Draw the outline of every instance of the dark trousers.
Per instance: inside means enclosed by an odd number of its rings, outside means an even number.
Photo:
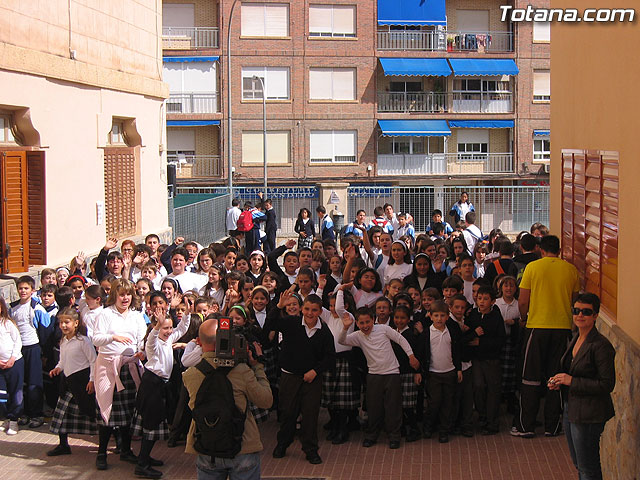
[[[578,471],[580,480],[602,480],[599,445],[601,436],[606,422],[592,423],[573,423],[569,422],[566,407],[563,419],[564,429],[573,463]]]
[[[278,444],[287,447],[293,442],[298,417],[301,413],[301,425],[300,438],[303,451],[308,454],[318,452],[318,441],[317,428],[322,392],[322,375],[317,375],[315,379],[310,383],[305,382],[302,375],[298,375],[282,372],[279,389],[279,417],[280,427],[277,437]]]
[[[24,358],[17,359],[13,366],[7,369],[0,369],[0,402],[5,403],[6,411],[6,417],[10,420],[17,421],[23,412],[23,392],[24,370]]]
[[[566,329],[526,329],[524,338],[521,369],[522,376],[521,380],[519,414],[514,423],[519,430],[525,432],[534,432],[541,395],[545,395],[544,424],[546,432],[558,432],[560,427],[562,407],[560,391],[551,391],[546,388],[547,379],[559,372],[560,360],[566,349],[572,332]]]
[[[501,396],[501,391],[502,371],[499,359],[485,359],[487,360],[474,359],[472,369],[474,399],[476,410],[478,411],[481,422],[487,422],[483,426],[492,431],[497,431],[499,426],[499,412]]]
[[[472,369],[470,368],[462,372],[462,382],[456,384],[454,398],[453,414],[454,424],[463,430],[471,431],[473,428],[473,390]]]
[[[245,254],[248,256],[255,250],[259,249],[259,244],[260,232],[258,228],[254,228],[249,231],[245,232]]]
[[[402,418],[402,410],[401,406],[402,394],[400,374],[378,375],[368,374],[366,382],[366,396],[368,412],[368,424],[365,434],[365,439],[376,441],[384,423],[389,441],[399,441],[401,436]]]
[[[24,383],[26,384],[25,403],[25,414],[29,417],[34,418],[43,416],[43,385],[42,368],[41,349],[39,344],[27,346],[22,346],[22,353],[24,361]]]
[[[189,395],[187,389],[183,386],[182,386],[173,418],[173,420],[170,426],[170,430],[169,439],[176,441],[187,434],[191,423],[192,417],[191,411],[188,405],[189,399]]]
[[[451,431],[453,408],[453,402],[457,379],[457,374],[455,370],[443,373],[429,372],[427,384],[428,403],[427,414],[427,430],[432,431],[438,423],[439,425],[439,432],[443,434],[447,434]]]
[[[267,255],[277,247],[275,247],[276,241],[276,235],[277,231],[268,231],[263,239],[263,250],[265,254],[266,255]]]

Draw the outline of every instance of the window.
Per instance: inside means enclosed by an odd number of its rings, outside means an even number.
[[[535,136],[533,142],[533,162],[546,162],[550,161],[550,136]]]
[[[269,3],[267,4],[243,3],[241,9],[241,35],[244,37],[288,37],[289,33],[289,4],[281,4]]]
[[[533,21],[533,41],[541,43],[550,43],[550,22],[537,22]]]
[[[546,102],[550,101],[550,70],[534,70],[533,79],[533,100],[536,101]]]
[[[191,28],[195,26],[194,4],[181,4],[163,3],[162,8],[162,20],[164,28]]]
[[[11,115],[0,115],[0,143],[15,143],[16,141],[13,134],[12,129]]]
[[[290,131],[267,131],[267,164],[290,164]],[[257,164],[261,165],[264,163],[263,144],[263,131],[244,131],[242,134],[242,164]]]
[[[309,71],[310,95],[310,99],[315,100],[356,100],[356,68],[311,68]]]
[[[194,157],[196,148],[195,129],[183,128],[178,129],[167,129],[167,159],[169,162],[173,161],[177,161],[180,163],[185,163]]]
[[[422,138],[406,137],[392,137],[392,154],[425,154],[424,146],[424,142]]]
[[[582,284],[585,290],[599,295],[601,299],[601,308],[616,317],[617,308],[618,257],[619,159],[618,152],[609,152],[589,150],[562,150],[563,183],[562,196],[562,255],[564,259],[574,264],[582,278]]]
[[[490,77],[486,79],[474,78],[454,78],[454,91],[465,92],[499,92],[506,93],[510,92],[510,83],[507,81],[500,81],[498,77]]]
[[[170,62],[163,65],[163,81],[169,84],[171,93],[215,93],[217,90],[217,83],[216,62]]]
[[[398,92],[402,93],[409,92],[422,92],[422,82],[418,81],[391,81],[389,84],[389,92]]]
[[[112,125],[112,129],[109,133],[109,139],[108,143],[112,145],[126,145],[126,141],[124,131],[123,122],[114,121]]]
[[[486,129],[459,129],[457,132],[457,144],[458,160],[465,160],[473,161],[477,160],[483,160],[487,158],[489,139],[489,131]]]
[[[344,5],[311,5],[309,8],[309,27],[310,37],[352,38],[356,36],[356,7]]]
[[[264,82],[267,95],[267,100],[285,100],[289,99],[289,67],[242,67],[242,74],[243,99],[262,99],[262,83],[258,80],[254,80],[253,75],[262,78]]]
[[[467,33],[487,33],[489,30],[489,10],[456,10],[456,17],[457,31]]]
[[[357,131],[353,130],[348,130],[344,131],[310,131],[310,157],[311,163],[338,163],[342,162],[353,163],[357,162]]]

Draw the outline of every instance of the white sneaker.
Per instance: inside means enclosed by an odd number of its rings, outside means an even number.
[[[10,421],[9,423],[9,427],[6,431],[6,434],[9,435],[15,435],[17,434],[19,430],[18,423],[17,421]]]
[[[9,424],[10,422],[7,418],[0,426],[0,432],[4,432],[9,428]]]

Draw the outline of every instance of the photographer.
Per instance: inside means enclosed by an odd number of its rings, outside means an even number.
[[[269,409],[272,404],[272,393],[262,364],[258,363],[249,353],[249,364],[239,363],[229,370],[227,377],[232,386],[235,403],[240,412],[246,412],[241,449],[233,458],[222,458],[201,454],[196,449],[196,420],[192,422],[187,439],[186,452],[198,455],[196,462],[198,480],[220,479],[235,473],[237,478],[242,478],[247,480],[260,478],[260,452],[263,448],[255,419],[247,407],[248,400],[260,408]],[[218,319],[208,319],[200,326],[198,341],[202,348],[202,358],[215,369],[219,368],[215,361],[216,334],[218,327]],[[206,377],[197,367],[191,367],[183,375],[184,384],[189,394],[189,407],[194,411],[198,392]],[[258,345],[257,353],[262,354]]]

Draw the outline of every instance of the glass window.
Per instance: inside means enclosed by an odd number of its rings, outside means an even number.
[[[357,131],[353,130],[348,130],[344,131],[310,131],[310,157],[311,163],[337,163],[344,162],[353,163],[357,162]]]
[[[538,136],[534,137],[533,146],[533,151],[534,155],[533,160],[537,162],[540,161],[550,161],[550,140],[549,136]]]
[[[344,5],[311,5],[309,8],[309,31],[311,37],[328,37],[347,38],[356,36],[356,7]]]
[[[533,79],[533,101],[550,101],[550,70],[534,70]]]
[[[262,85],[260,81],[252,79],[255,76],[262,78],[267,94],[267,100],[285,100],[289,99],[289,67],[242,67],[242,74],[243,99],[262,99]]]
[[[289,5],[272,3],[265,4],[253,3],[243,3],[241,10],[241,35],[247,37],[288,37],[289,33]]]

